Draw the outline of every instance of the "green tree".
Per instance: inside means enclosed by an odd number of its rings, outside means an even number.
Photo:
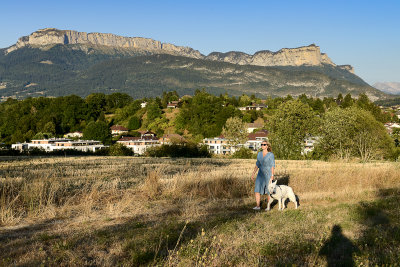
[[[91,118],[97,120],[100,114],[106,110],[106,106],[107,102],[106,99],[105,94],[101,93],[95,93],[88,95],[85,100],[88,106],[89,114],[87,115],[89,115],[88,119]]]
[[[251,104],[251,98],[249,96],[242,94],[244,95],[240,96],[239,101],[239,106],[246,106]]]
[[[247,128],[245,124],[240,118],[236,117],[232,117],[232,118],[227,119],[225,126],[223,127],[222,134],[228,141],[231,146],[236,147],[240,144],[244,144],[246,142],[248,134],[247,132]]]
[[[147,118],[148,122],[150,122],[156,119],[161,117],[162,111],[159,104],[156,100],[151,100],[147,105]]]
[[[231,105],[225,106],[221,98],[208,94],[207,92],[198,90],[193,98],[184,103],[175,121],[177,130],[182,132],[186,129],[195,136],[212,137],[220,135],[222,128],[228,118],[240,115],[240,111]]]
[[[336,109],[328,111],[324,116],[321,131],[321,140],[320,145],[328,156],[335,156],[344,159],[354,156],[358,157],[365,161],[375,158],[381,158],[389,155],[394,145],[386,130],[383,125],[374,118],[371,113],[356,107],[352,107],[344,109]]]
[[[344,98],[342,104],[341,102],[341,107],[343,108],[347,108],[352,106],[354,104],[354,100],[352,98],[350,93],[348,93]]]
[[[132,102],[133,101],[132,97],[124,93],[112,93],[114,94],[107,95],[105,96],[106,102],[106,112],[109,113],[113,113],[118,108],[122,108],[126,106]]]
[[[55,124],[51,121],[47,123],[46,123],[43,129],[43,132],[48,133],[56,134],[54,133],[56,133]]]
[[[130,156],[134,154],[133,151],[124,145],[120,143],[118,143],[111,145],[109,148],[109,155],[112,156]]]
[[[96,140],[100,141],[104,144],[110,144],[111,142],[111,132],[109,128],[108,124],[102,121],[97,121],[99,122],[90,122],[86,127],[83,132],[83,139]]]
[[[128,128],[130,130],[136,130],[140,128],[141,126],[141,121],[138,117],[134,116],[133,116],[129,119]]]
[[[299,100],[289,100],[279,106],[276,112],[271,119],[271,129],[270,140],[274,150],[275,155],[280,158],[287,159],[297,159],[301,157],[301,152],[305,137],[309,134],[315,133],[316,131],[318,119],[308,104],[303,103]]]
[[[398,147],[400,146],[400,128],[394,128],[391,135],[394,140],[395,146]]]

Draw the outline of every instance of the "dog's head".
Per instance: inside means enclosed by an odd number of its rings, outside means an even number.
[[[274,194],[275,192],[277,180],[274,180],[276,181],[270,183],[268,186],[268,190],[270,194]]]

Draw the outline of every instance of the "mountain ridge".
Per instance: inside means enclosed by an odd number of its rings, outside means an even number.
[[[400,82],[380,82],[376,83],[372,86],[385,93],[386,93],[394,95],[400,95]]]
[[[340,93],[344,95],[350,93],[353,97],[365,92],[372,100],[385,99],[387,95],[369,85],[354,73],[350,65],[339,66],[333,63],[325,53],[321,53],[319,47],[314,44],[297,48],[283,48],[276,52],[265,50],[250,55],[243,52],[232,51],[225,53],[213,52],[206,56],[191,48],[162,43],[148,38],[136,37],[123,37],[111,34],[81,33],[74,31],[49,28],[35,32],[29,36],[21,37],[15,45],[0,50],[0,96],[3,101],[9,97],[22,98],[40,96],[59,96],[73,94],[84,96],[96,92],[108,93],[123,92],[135,97],[153,97],[161,95],[165,91],[175,90],[182,94],[192,94],[195,90],[203,88],[214,94],[227,93],[232,95],[255,94],[261,97],[271,96],[300,95],[304,93],[314,97],[335,97]]]
[[[156,54],[168,54],[208,60],[220,61],[242,65],[273,66],[300,66],[305,65],[318,66],[326,64],[339,67],[354,73],[353,67],[349,65],[345,65],[345,67],[339,66],[333,63],[326,53],[320,53],[320,47],[314,44],[293,48],[283,48],[275,52],[265,50],[257,51],[252,55],[241,51],[217,52],[212,52],[206,56],[191,47],[181,46],[177,46],[173,44],[161,42],[150,38],[138,37],[125,37],[108,33],[89,33],[70,30],[60,30],[53,28],[46,28],[34,32],[28,36],[24,36],[18,39],[16,44],[6,48],[5,53],[8,54],[16,50],[26,46],[38,47],[56,44],[78,44],[95,45],[126,49],[143,50]]]

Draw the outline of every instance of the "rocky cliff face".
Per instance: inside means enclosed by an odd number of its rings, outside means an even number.
[[[249,55],[241,52],[234,52],[222,53],[214,52],[207,56],[206,59],[226,62],[243,65],[272,66],[299,66],[304,65],[315,66],[324,64],[335,65],[326,54],[321,54],[319,47],[313,44],[309,46],[289,49],[287,47],[276,52],[266,51],[261,51],[257,52],[253,55]]]
[[[112,34],[98,33],[89,33],[66,30],[60,30],[52,28],[46,28],[35,32],[28,36],[21,37],[16,44],[8,48],[5,53],[9,53],[24,46],[34,46],[32,47],[44,46],[52,44],[85,44],[123,48],[130,49],[147,50],[156,53],[162,53],[185,56],[195,58],[202,58],[203,56],[200,52],[191,48],[187,47],[176,46],[172,44],[164,43],[148,38],[134,37],[123,37]]]
[[[225,62],[242,65],[273,66],[320,66],[324,64],[336,66],[326,54],[320,52],[320,48],[313,44],[308,46],[290,49],[286,48],[280,50],[276,52],[266,51],[260,51],[252,55],[241,52],[232,52],[224,53],[214,52],[205,57],[200,52],[189,47],[176,46],[168,43],[162,43],[153,39],[137,37],[123,37],[112,34],[96,33],[89,33],[66,30],[59,30],[52,28],[47,28],[35,32],[28,36],[20,38],[16,44],[6,49],[6,54],[25,46],[39,47],[54,44],[70,44],[95,45],[105,47],[112,47],[122,49],[129,49],[145,51],[154,54],[169,54],[208,60]],[[353,73],[353,68],[349,65],[344,65],[339,67]]]

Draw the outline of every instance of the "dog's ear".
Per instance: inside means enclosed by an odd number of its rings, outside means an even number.
[[[275,185],[277,182],[277,180],[273,181],[275,182],[271,182]]]

